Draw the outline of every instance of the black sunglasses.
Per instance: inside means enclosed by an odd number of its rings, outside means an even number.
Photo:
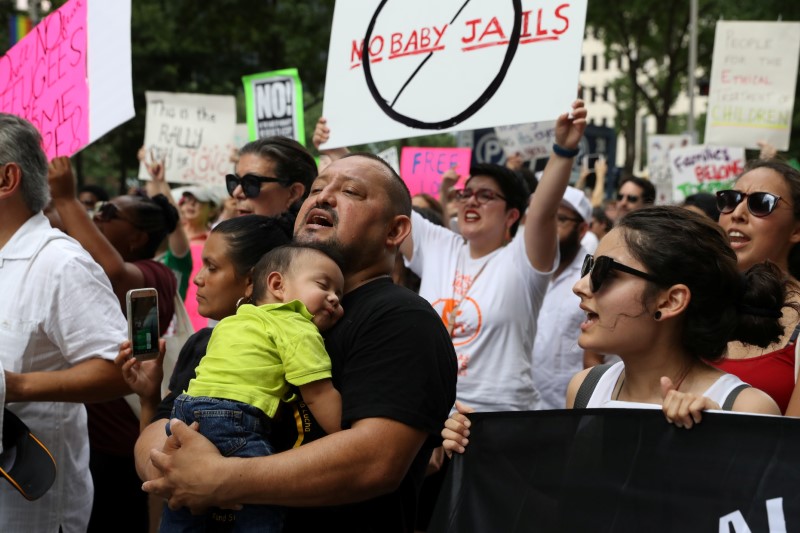
[[[617,201],[621,201],[626,198],[628,202],[632,203],[636,203],[639,201],[640,197],[636,195],[624,194],[618,194],[617,197]]]
[[[581,278],[590,273],[590,283],[592,292],[598,292],[611,270],[616,270],[637,276],[653,282],[658,280],[650,274],[640,271],[622,264],[609,257],[605,256],[594,257],[588,253],[585,257],[581,270]]]
[[[272,177],[265,177],[252,174],[247,174],[241,177],[234,174],[228,174],[226,177],[226,186],[229,193],[232,197],[237,186],[241,185],[244,195],[248,198],[255,198],[259,196],[262,183],[279,183],[285,187],[289,184],[288,180]]]
[[[764,192],[745,193],[740,191],[732,190],[724,190],[716,192],[716,201],[717,207],[720,213],[727,214],[733,212],[738,205],[746,198],[748,211],[754,216],[759,217],[765,217],[774,211],[781,197],[770,193]]]
[[[123,216],[118,206],[108,201],[103,203],[96,209],[94,217],[98,220],[104,222],[109,222],[115,219],[118,219],[127,222],[137,229],[142,229],[142,227],[129,218]]]

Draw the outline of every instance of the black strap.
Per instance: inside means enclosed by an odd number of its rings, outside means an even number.
[[[576,395],[573,408],[586,408],[591,397],[601,377],[612,365],[611,363],[594,366],[587,374]]]
[[[733,389],[729,394],[722,405],[721,409],[725,411],[731,411],[736,399],[741,392],[745,389],[751,387],[747,383],[742,383]]]
[[[788,347],[791,343],[795,342],[800,334],[800,323],[798,323],[794,329],[792,334],[786,345]]]

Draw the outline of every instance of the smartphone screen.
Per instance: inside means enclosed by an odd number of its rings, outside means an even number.
[[[159,327],[157,297],[156,289],[137,289],[128,292],[127,303],[129,330],[129,335],[134,357],[138,359],[151,359],[158,356]]]

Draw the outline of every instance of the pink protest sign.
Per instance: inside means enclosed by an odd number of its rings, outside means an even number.
[[[454,166],[457,173],[466,176],[469,172],[471,157],[471,148],[439,148],[417,147],[402,147],[400,173],[412,195],[420,193],[426,193],[438,198],[442,173]]]
[[[70,156],[89,143],[89,96],[87,76],[87,0],[71,0],[45,18],[24,38],[0,58],[0,111],[24,117],[33,123],[42,134],[44,149],[49,159],[63,155]]]

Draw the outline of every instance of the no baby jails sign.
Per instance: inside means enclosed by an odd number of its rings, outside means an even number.
[[[585,23],[587,0],[436,0],[336,0],[330,43],[323,114],[331,127],[331,137],[325,147],[329,148],[450,131],[484,128],[501,125],[552,120],[568,110],[577,93],[581,49]]]

